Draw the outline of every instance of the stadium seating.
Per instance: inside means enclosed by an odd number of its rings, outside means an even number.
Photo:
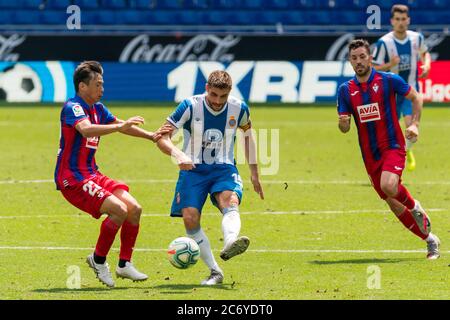
[[[57,25],[64,23],[68,16],[65,9],[70,5],[79,5],[82,15],[82,23],[96,25],[118,25],[122,24],[141,25],[274,25],[279,23],[289,25],[364,25],[366,17],[365,8],[373,4],[373,0],[20,0],[16,1],[0,0],[0,25],[34,25],[38,24]],[[382,12],[383,23],[388,24],[389,11],[393,4],[398,3],[406,4],[411,7],[412,24],[433,25],[439,24],[446,25],[450,24],[450,0],[387,0],[378,2]],[[420,14],[426,11],[428,14]]]

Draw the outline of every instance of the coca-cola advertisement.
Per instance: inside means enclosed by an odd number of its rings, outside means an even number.
[[[303,61],[307,60],[326,61],[346,61],[347,45],[353,39],[362,37],[367,39],[373,45],[382,34],[367,34],[346,33],[341,35],[265,36],[224,35],[204,34],[189,36],[156,36],[147,34],[131,35],[76,35],[72,36],[52,35],[26,35],[20,34],[0,35],[0,61],[28,61],[61,60],[70,61],[93,60],[127,63],[179,63],[187,61],[217,61],[223,63],[228,63],[239,60],[264,61]],[[450,60],[450,37],[441,33],[425,33],[425,41],[434,60]]]

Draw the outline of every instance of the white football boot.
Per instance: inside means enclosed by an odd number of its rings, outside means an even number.
[[[201,285],[211,286],[212,285],[222,284],[223,282],[224,276],[222,272],[218,270],[212,269],[211,270],[210,276],[201,282]]]
[[[93,253],[87,257],[86,261],[90,268],[91,267],[94,271],[96,276],[99,280],[101,282],[107,286],[111,288],[115,286],[112,276],[110,272],[108,263],[106,262],[103,264],[99,264],[95,263]]]
[[[440,246],[440,239],[435,235],[430,233],[429,238],[427,242],[427,259],[432,260],[438,259],[440,256],[439,248]]]
[[[241,254],[246,251],[250,243],[250,242],[249,238],[245,236],[241,236],[234,241],[226,244],[224,248],[220,253],[220,257],[225,261],[237,255]]]
[[[145,274],[140,272],[136,269],[132,263],[127,261],[124,268],[118,267],[116,269],[116,275],[118,278],[129,279],[133,281],[144,281],[148,279],[148,276]]]

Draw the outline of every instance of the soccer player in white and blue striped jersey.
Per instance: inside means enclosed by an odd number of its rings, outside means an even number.
[[[391,8],[391,24],[394,30],[380,38],[376,45],[373,63],[376,70],[383,71],[390,71],[399,75],[410,85],[418,91],[418,59],[422,61],[422,70],[420,78],[427,77],[431,67],[431,57],[429,53],[422,34],[407,29],[410,23],[409,10],[406,5],[396,4]],[[412,124],[412,105],[410,101],[401,96],[397,96],[397,115],[399,119],[403,115],[406,129]],[[407,170],[414,170],[416,165],[415,159],[411,149],[415,140],[407,139],[406,143],[407,159]]]
[[[179,176],[172,205],[171,212],[171,217],[183,217],[187,235],[195,240],[200,246],[200,256],[210,270],[210,275],[200,284],[205,285],[213,285],[222,283],[224,275],[222,270],[214,258],[208,238],[201,227],[200,222],[202,209],[209,193],[211,201],[223,214],[222,227],[224,246],[220,256],[223,260],[227,260],[246,251],[250,242],[249,238],[245,236],[239,236],[241,225],[239,206],[242,198],[243,186],[238,170],[235,164],[234,149],[237,129],[244,130],[244,141],[245,155],[250,169],[252,186],[262,199],[265,199],[260,181],[256,157],[255,143],[252,134],[249,109],[246,103],[229,95],[232,87],[232,81],[228,72],[216,70],[210,74],[206,86],[206,93],[185,99],[167,119],[166,125],[171,124],[174,130],[183,130],[184,140],[183,152],[174,146],[169,135],[165,135],[159,140],[158,145],[163,152],[174,157],[180,168]]]

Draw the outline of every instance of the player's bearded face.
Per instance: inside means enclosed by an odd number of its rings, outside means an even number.
[[[350,52],[350,61],[355,72],[358,76],[362,77],[367,75],[370,71],[372,59],[371,55],[370,55],[364,47],[360,47],[356,49],[355,49]]]
[[[207,93],[206,98],[208,104],[213,110],[217,111],[221,110],[227,101],[231,89],[223,89],[212,87],[206,85],[206,89]]]

